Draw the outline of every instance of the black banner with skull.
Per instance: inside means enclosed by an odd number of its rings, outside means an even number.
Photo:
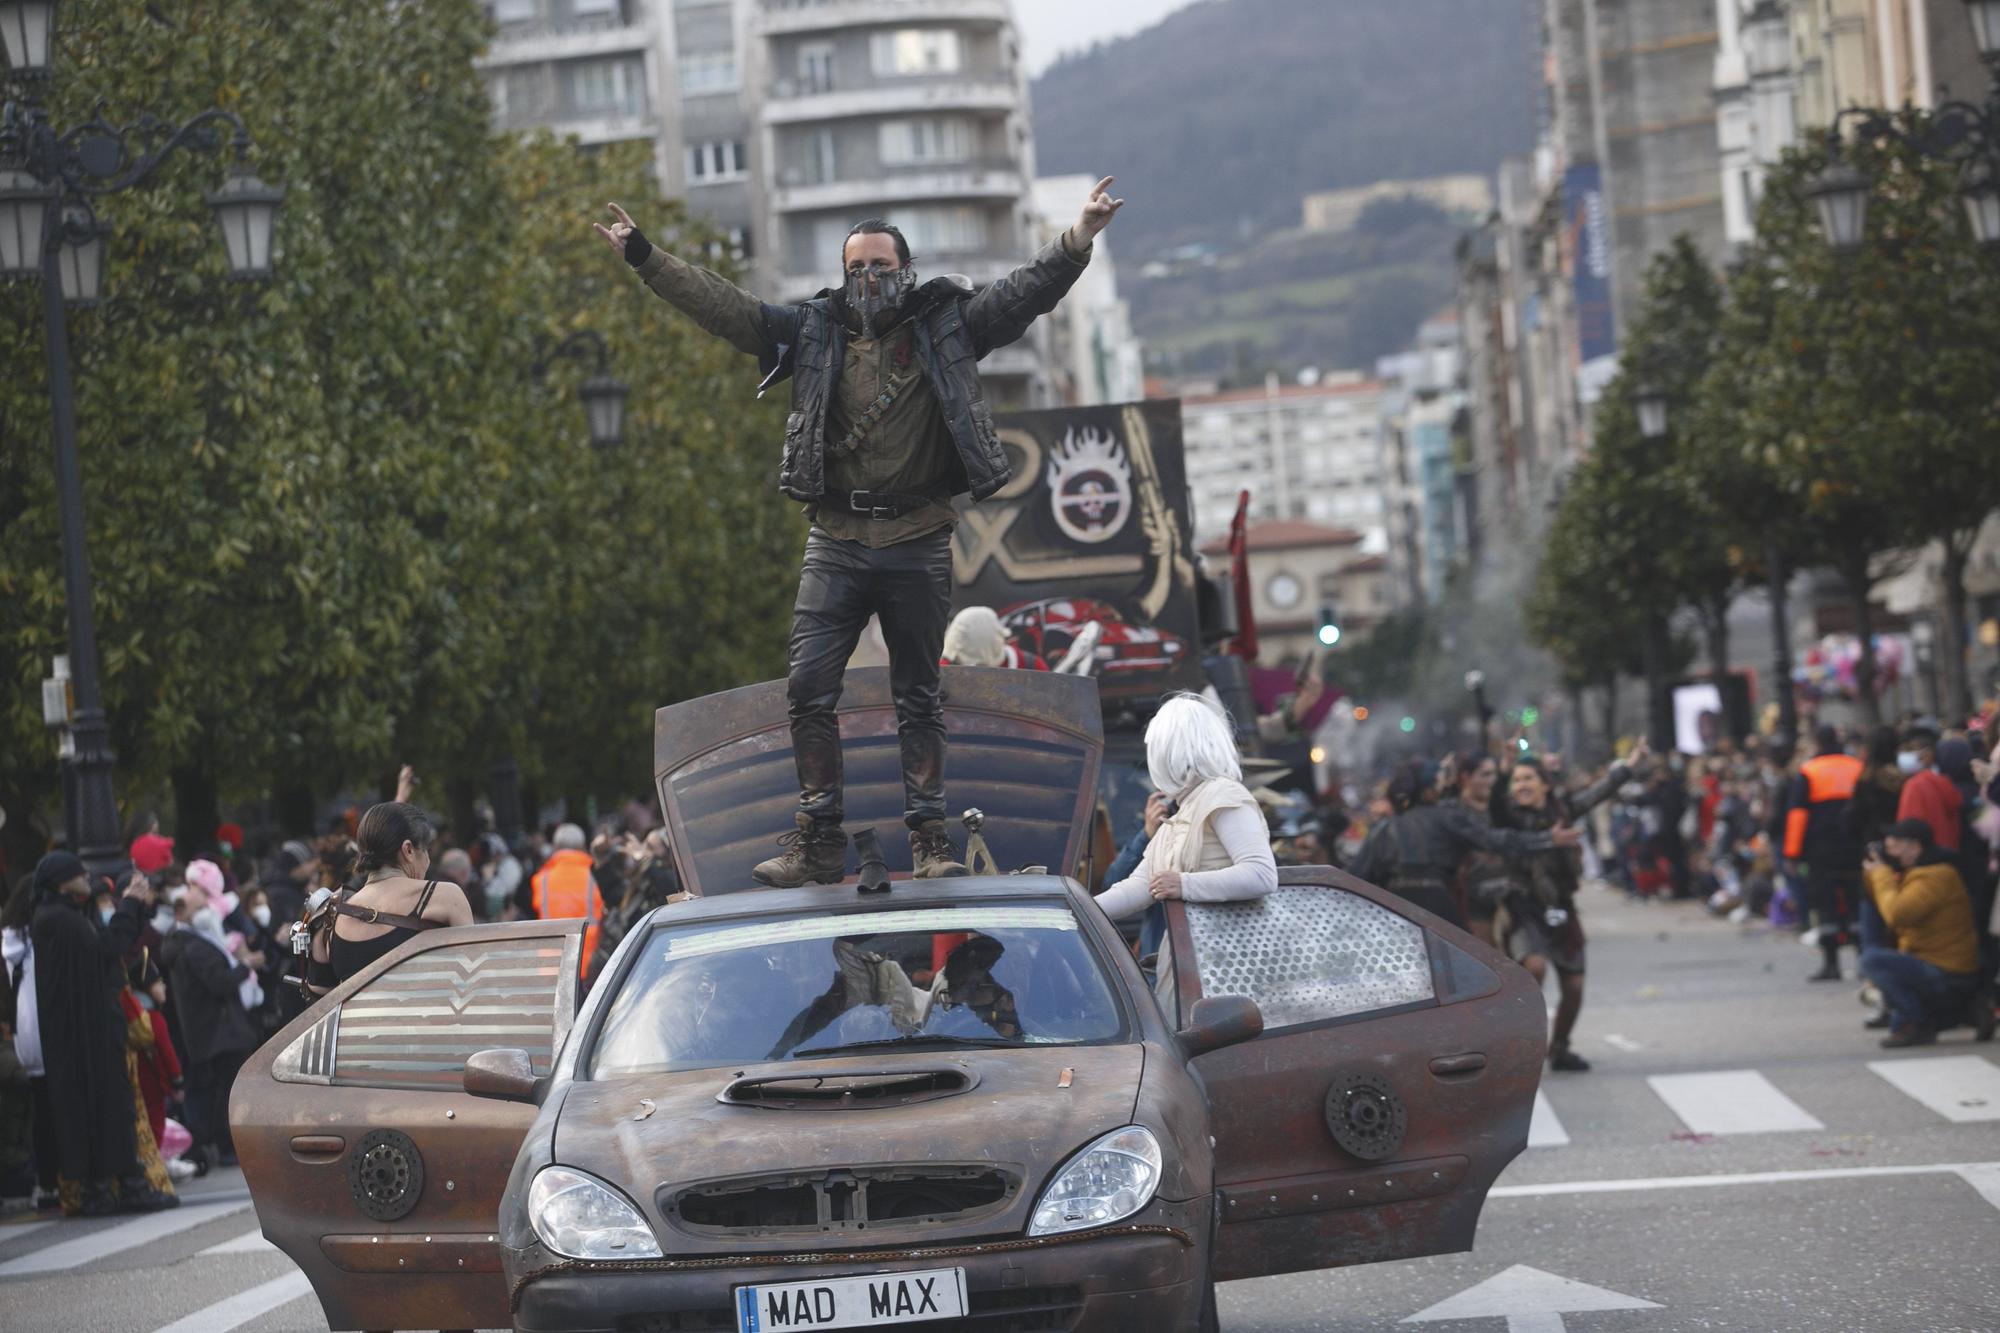
[[[954,537],[955,575],[954,608],[983,604],[994,609],[1017,643],[1056,666],[1076,645],[1086,626],[1095,624],[1094,669],[1104,697],[1157,694],[1172,689],[1200,689],[1203,684],[1179,401],[1165,400],[1111,406],[1067,408],[1002,415],[996,424],[1015,471],[1011,484],[979,505],[961,505],[961,520]]]

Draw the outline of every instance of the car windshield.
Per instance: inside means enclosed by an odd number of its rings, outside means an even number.
[[[592,1077],[819,1057],[859,1050],[1078,1044],[1116,1040],[1124,1034],[1123,1018],[1107,977],[1067,904],[987,904],[751,919],[653,930],[610,1005],[590,1063]]]

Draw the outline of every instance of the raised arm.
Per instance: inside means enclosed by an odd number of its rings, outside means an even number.
[[[766,371],[778,365],[785,349],[796,340],[796,308],[769,305],[711,270],[687,263],[649,242],[619,204],[607,205],[616,219],[613,225],[593,224],[595,230],[650,288],[705,331],[756,357]]]
[[[1020,339],[1035,319],[1050,312],[1070,290],[1089,261],[1096,235],[1108,226],[1125,201],[1110,197],[1111,176],[1097,182],[1076,223],[1034,258],[980,292],[967,306],[966,318],[976,357]]]

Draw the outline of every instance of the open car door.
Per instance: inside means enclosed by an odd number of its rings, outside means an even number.
[[[461,1089],[466,1058],[494,1047],[525,1049],[538,1076],[546,1076],[575,1015],[581,921],[533,921],[427,931],[414,937],[321,1000],[260,1049],[241,1069],[232,1092],[229,1123],[265,1236],[293,1259],[311,1280],[331,1329],[421,1329],[512,1326],[497,1234],[500,1199],[518,1151],[538,1112],[535,1105],[474,1098]]]
[[[1210,1102],[1220,1214],[1213,1273],[1221,1281],[1470,1249],[1482,1203],[1497,1174],[1524,1148],[1546,1045],[1546,1009],[1530,974],[1466,934],[1398,897],[1327,866],[1281,869],[1279,889],[1265,899],[1237,903],[1168,905],[1172,973],[1162,996],[1177,1003],[1183,1025],[1196,999],[1241,994],[1256,1000],[1265,1017],[1262,1036],[1194,1059]]]

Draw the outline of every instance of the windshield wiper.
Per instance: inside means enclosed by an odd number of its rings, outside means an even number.
[[[903,1037],[872,1039],[835,1045],[794,1050],[788,1057],[795,1059],[804,1056],[932,1045],[964,1046],[1003,1049],[1025,1048],[1031,1043],[1002,1037],[958,1036],[943,1034],[920,1034]]]

